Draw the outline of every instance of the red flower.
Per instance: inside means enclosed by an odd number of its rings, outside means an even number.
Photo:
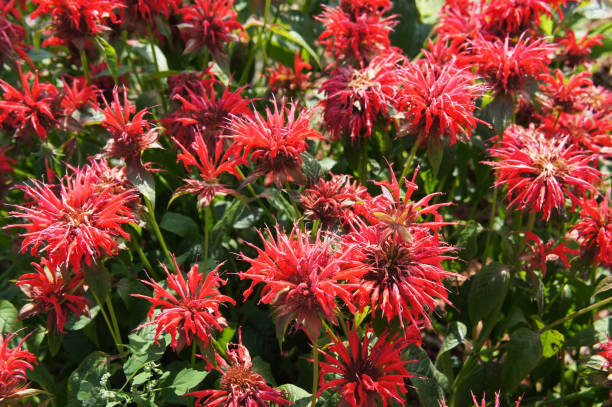
[[[523,90],[528,80],[536,77],[541,73],[547,71],[550,60],[550,55],[555,51],[555,46],[547,43],[544,38],[533,39],[525,35],[521,36],[513,46],[507,36],[503,42],[498,39],[486,40],[481,37],[473,41],[472,47],[479,74],[484,77],[498,94],[514,94]]]
[[[106,25],[109,20],[113,23],[119,23],[119,18],[114,14],[115,10],[126,7],[121,1],[107,0],[33,0],[39,6],[29,17],[34,18],[50,13],[52,28],[52,36],[43,42],[43,46],[50,45],[64,45],[71,42],[80,50],[85,47],[86,40],[100,33],[110,30]]]
[[[333,323],[338,324],[335,312],[337,308],[336,298],[341,298],[351,311],[355,310],[352,300],[351,287],[341,284],[336,276],[340,270],[340,261],[347,253],[339,255],[333,249],[333,236],[326,234],[322,240],[320,231],[314,241],[310,240],[308,231],[302,232],[295,226],[288,236],[279,230],[277,225],[276,230],[276,241],[272,239],[272,234],[268,228],[267,232],[271,239],[267,240],[259,233],[264,245],[263,250],[254,246],[259,255],[253,259],[241,254],[241,258],[250,263],[250,269],[240,274],[242,280],[246,278],[253,280],[251,286],[244,293],[245,300],[252,293],[255,286],[260,282],[265,284],[261,294],[260,302],[272,305],[274,309],[277,328],[277,337],[282,338],[288,325],[293,321],[314,341],[319,337],[321,328],[321,318]]]
[[[575,205],[578,201],[577,196],[581,196],[586,190],[596,191],[596,186],[600,181],[600,172],[591,164],[598,159],[596,155],[589,154],[573,145],[568,146],[567,139],[546,139],[543,134],[533,128],[525,129],[516,125],[511,125],[505,130],[501,145],[489,149],[490,154],[499,161],[484,162],[496,169],[496,186],[508,185],[509,207],[516,206],[520,209],[528,209],[532,212],[542,212],[542,218],[548,220],[553,210],[561,211],[565,206],[565,200],[568,196]]]
[[[612,130],[612,116],[601,114],[592,114],[584,113],[570,114],[561,112],[559,116],[553,115],[547,115],[542,119],[542,123],[539,128],[549,137],[556,136],[569,136],[571,143],[591,151],[604,157],[608,157],[612,156],[612,138],[610,134]]]
[[[443,6],[439,14],[439,20],[435,28],[435,30],[439,37],[438,42],[450,42],[450,47],[463,51],[467,51],[469,47],[469,43],[481,35],[484,30],[485,21],[483,9],[484,5],[483,2],[470,0],[447,0]]]
[[[122,224],[135,222],[134,214],[126,205],[135,198],[132,190],[116,193],[111,189],[100,190],[98,186],[98,178],[86,167],[82,170],[75,169],[73,174],[64,176],[58,185],[46,184],[32,179],[32,185],[24,185],[20,187],[28,200],[23,206],[15,206],[19,211],[12,211],[11,216],[23,218],[30,223],[10,225],[6,227],[21,227],[27,229],[21,247],[22,253],[31,246],[30,253],[34,255],[46,253],[47,258],[53,263],[70,265],[75,272],[79,272],[84,262],[88,266],[104,255],[115,255],[118,249],[115,241],[119,236],[129,240],[129,235],[120,228]]]
[[[233,33],[238,30],[243,31],[243,27],[237,20],[237,15],[236,11],[232,9],[233,4],[233,0],[196,0],[195,5],[184,8],[180,10],[184,22],[178,26],[186,42],[184,53],[188,53],[205,48],[217,59],[223,58],[223,50],[228,42],[232,41],[236,41],[240,38]]]
[[[245,162],[250,153],[250,160],[256,167],[255,175],[265,174],[274,180],[275,184],[280,188],[289,178],[299,182],[303,179],[301,153],[307,150],[306,138],[322,138],[321,134],[317,131],[310,128],[309,122],[312,115],[312,110],[298,111],[296,103],[286,105],[285,98],[279,102],[275,100],[273,112],[267,107],[265,120],[260,113],[255,111],[253,116],[234,116],[229,127],[229,131],[234,142],[230,151],[236,156],[240,156]]]
[[[601,350],[597,354],[602,357],[606,360],[605,361],[602,367],[608,369],[612,369],[612,341],[608,336],[608,341],[599,343],[599,346]]]
[[[524,242],[529,245],[529,252],[521,256],[526,260],[527,269],[532,271],[538,268],[542,273],[542,275],[546,275],[547,268],[546,266],[547,262],[552,261],[561,260],[568,269],[570,265],[566,257],[571,254],[578,254],[578,251],[571,249],[566,246],[568,242],[565,242],[555,245],[555,241],[551,239],[546,243],[532,232],[524,231],[525,237]]]
[[[313,69],[311,65],[303,61],[298,52],[296,52],[294,58],[294,67],[293,69],[284,65],[280,64],[275,68],[268,68],[269,73],[265,76],[269,77],[269,85],[274,90],[284,89],[290,92],[303,91],[311,87],[313,85],[310,81],[311,72],[303,73],[304,69],[308,70]]]
[[[403,398],[406,392],[405,379],[412,377],[405,367],[408,362],[401,359],[401,354],[406,343],[401,339],[384,334],[371,345],[375,337],[372,328],[367,328],[362,337],[357,328],[349,329],[348,335],[348,346],[341,339],[336,337],[330,332],[332,342],[327,351],[319,350],[326,360],[321,363],[319,396],[325,389],[331,389],[341,394],[342,398],[337,407],[376,407],[380,401],[384,407],[396,402],[402,405],[406,402]],[[334,379],[326,381],[324,375],[334,373]]]
[[[452,61],[442,66],[437,66],[429,61],[410,64],[404,69],[402,81],[403,87],[401,94],[404,99],[411,128],[410,132],[416,134],[421,141],[427,140],[439,144],[443,137],[448,137],[451,145],[456,143],[458,137],[465,139],[469,139],[478,122],[484,123],[474,117],[475,100],[483,94],[485,89],[481,84],[475,83],[474,77],[469,71],[456,69]]]
[[[32,62],[27,54],[25,50],[27,46],[24,42],[25,36],[25,32],[24,28],[6,19],[9,14],[17,14],[19,17],[19,13],[14,7],[14,1],[6,1],[0,8],[0,63],[7,62],[15,62],[20,58],[27,61],[32,66]]]
[[[197,179],[189,178],[183,180],[188,184],[181,187],[174,193],[173,198],[185,194],[197,194],[198,206],[201,208],[210,205],[215,196],[220,195],[232,194],[236,192],[219,183],[218,179],[221,174],[225,173],[229,173],[239,177],[235,167],[238,165],[238,160],[228,154],[223,154],[223,140],[217,140],[214,152],[214,156],[211,156],[202,135],[198,133],[190,149],[185,148],[182,144],[175,140],[183,152],[178,154],[177,161],[182,161],[187,171],[192,172],[190,167],[194,167],[199,171],[199,175]],[[190,150],[194,152],[193,155]]]
[[[342,61],[348,65],[357,64],[362,67],[366,65],[374,57],[392,50],[389,38],[389,34],[398,23],[394,16],[382,17],[387,8],[379,11],[365,12],[354,11],[347,13],[341,8],[333,8],[323,4],[323,12],[316,19],[325,25],[325,29],[319,37],[319,43],[324,44],[328,55],[333,55],[336,61]]]
[[[187,281],[181,273],[175,275],[170,273],[165,264],[161,264],[167,275],[167,285],[174,293],[164,288],[158,282],[140,280],[154,289],[152,297],[136,294],[131,296],[143,298],[152,303],[148,316],[151,321],[140,326],[139,328],[151,325],[156,325],[155,343],[163,331],[171,334],[171,346],[177,353],[186,345],[190,345],[194,339],[206,346],[215,330],[220,331],[228,325],[218,309],[222,302],[228,302],[235,306],[235,300],[219,293],[218,287],[226,282],[219,277],[218,270],[221,264],[207,274],[200,273],[198,264],[193,265],[187,274]],[[174,265],[177,270],[178,264],[173,256]],[[156,314],[154,313],[159,306],[160,312]]]
[[[22,275],[16,283],[27,297],[29,302],[19,311],[19,318],[23,319],[49,311],[47,318],[47,331],[64,333],[63,327],[70,313],[74,313],[77,318],[89,314],[88,308],[92,304],[83,297],[85,290],[83,286],[84,280],[84,273],[79,273],[66,280],[59,269],[57,264],[51,264],[47,259],[42,258],[40,264],[32,263],[37,272]]]
[[[56,124],[56,114],[58,114],[58,92],[55,86],[51,84],[39,82],[39,76],[37,70],[31,88],[28,82],[32,75],[31,73],[24,75],[20,65],[18,67],[22,85],[24,91],[19,91],[3,80],[0,80],[0,87],[4,92],[3,97],[0,101],[0,124],[15,130],[15,137],[22,137],[29,139],[33,134],[37,134],[39,138],[46,139],[48,129]]]
[[[540,85],[540,89],[544,96],[542,99],[542,105],[547,109],[553,113],[565,112],[566,113],[580,113],[584,107],[580,102],[582,97],[588,93],[589,88],[593,86],[590,73],[584,72],[570,76],[566,82],[564,73],[557,68],[554,72],[554,76],[547,73],[539,75],[539,79],[544,83]]]
[[[601,86],[592,86],[587,88],[585,92],[581,96],[580,101],[586,110],[590,111],[594,114],[604,114],[612,117],[612,91],[609,90]]]
[[[64,85],[62,91],[61,106],[63,110],[63,115],[68,116],[72,115],[72,113],[85,106],[95,103],[98,91],[95,85],[88,85],[84,77],[77,77],[72,79],[71,85],[68,85],[65,78],[62,79]]]
[[[361,308],[368,305],[377,310],[390,321],[396,316],[400,317],[400,324],[405,327],[403,318],[409,321],[408,327],[419,326],[421,320],[429,321],[428,315],[436,306],[439,300],[447,302],[447,293],[442,281],[455,275],[443,269],[441,265],[442,260],[453,259],[449,254],[454,251],[453,247],[440,242],[428,229],[421,227],[408,227],[402,236],[395,234],[388,235],[382,227],[363,225],[343,239],[343,249],[351,254],[344,263],[340,277],[358,286],[357,297],[358,303]]]
[[[387,10],[391,8],[391,0],[341,0],[339,7],[341,9],[347,14],[354,13],[373,13],[377,11]]]
[[[495,34],[502,38],[506,36],[510,37],[519,35],[526,31],[534,31],[539,25],[543,16],[549,17],[553,17],[553,11],[550,3],[558,3],[558,1],[542,0],[497,0],[487,3],[484,9],[484,17],[486,21],[485,29],[490,32]]]
[[[304,215],[308,218],[315,220],[320,220],[322,228],[331,230],[334,226],[352,224],[358,217],[360,212],[359,207],[359,203],[371,199],[366,188],[361,185],[357,181],[353,181],[349,175],[340,175],[332,174],[330,182],[322,178],[318,182],[318,183],[307,189],[302,192],[299,198],[299,203],[304,209]]]
[[[478,401],[476,397],[472,391],[472,398],[474,405],[474,407],[486,407],[487,405],[485,394],[483,394],[480,404]],[[499,407],[501,406],[499,398],[500,396],[500,392],[496,392],[495,395],[494,407]],[[522,399],[522,395],[515,403],[515,407],[519,407]],[[447,407],[446,403],[443,400],[441,403],[441,407]]]
[[[138,112],[130,119],[130,115],[136,112],[136,106],[129,103],[127,96],[127,91],[123,88],[123,107],[120,100],[117,88],[113,89],[113,99],[110,105],[106,99],[102,96],[105,105],[104,109],[98,107],[99,110],[103,112],[105,117],[100,123],[110,132],[112,138],[108,142],[105,148],[110,157],[123,158],[129,166],[135,164],[140,164],[141,154],[145,149],[160,147],[157,143],[159,128],[151,128],[150,123],[143,117],[148,111],[146,108]]]
[[[231,364],[229,364],[217,354],[216,357],[218,369],[222,374],[220,385],[223,390],[206,390],[189,393],[184,396],[196,396],[196,407],[264,407],[274,403],[279,406],[294,404],[284,398],[283,393],[270,387],[261,375],[252,370],[252,362],[248,350],[242,343],[241,334],[238,344],[230,343],[226,344],[227,354]]]
[[[213,78],[205,78],[205,76],[211,73],[208,70],[204,72],[196,72],[186,71],[180,72],[174,75],[169,75],[167,80],[169,91],[170,99],[175,101],[177,94],[184,98],[188,98],[190,93],[191,92],[198,93],[202,93],[208,90],[212,84],[216,82]]]
[[[583,258],[592,259],[595,265],[601,264],[609,267],[612,263],[612,208],[610,205],[610,198],[611,192],[609,191],[600,204],[594,197],[590,199],[584,199],[581,203],[582,208],[580,216],[580,220],[570,231],[577,232],[580,243],[581,255]]]
[[[154,29],[155,26],[153,18],[156,16],[164,17],[167,21],[172,11],[177,12],[181,4],[181,0],[125,0],[126,8],[122,10],[122,15],[121,19],[124,26],[136,23],[143,23],[151,25]]]
[[[588,58],[591,53],[591,47],[598,45],[602,45],[602,41],[605,37],[601,34],[596,34],[588,37],[588,30],[579,42],[578,42],[573,31],[565,28],[565,36],[556,40],[557,44],[563,47],[562,53],[559,58],[562,61],[568,66],[573,67],[583,64],[588,61]]]
[[[26,370],[33,370],[32,363],[36,364],[36,356],[26,350],[21,349],[27,337],[22,339],[15,348],[9,348],[10,341],[15,337],[15,332],[6,336],[0,334],[0,402],[4,402],[13,399],[20,399],[27,396],[30,391],[26,382]]]
[[[370,137],[374,126],[380,117],[388,122],[391,118],[389,113],[395,102],[400,74],[397,64],[401,57],[396,53],[374,58],[365,68],[357,70],[350,66],[340,66],[325,83],[321,86],[321,90],[326,93],[327,98],[322,101],[324,109],[324,119],[327,126],[331,131],[333,139],[337,139],[343,136],[350,136],[351,140],[358,140],[365,137]]]

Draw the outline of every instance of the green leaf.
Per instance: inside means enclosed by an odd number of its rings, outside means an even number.
[[[514,112],[514,101],[512,95],[502,94],[498,94],[484,109],[487,113],[491,123],[495,128],[499,134],[502,134],[505,128],[509,125],[512,120]]]
[[[433,172],[434,177],[437,177],[443,159],[444,151],[442,145],[436,141],[432,141],[427,143],[427,152],[428,160]]]
[[[4,300],[0,300],[0,333],[12,333],[17,331],[20,327],[21,323],[18,319],[18,312],[11,302]]]
[[[609,290],[612,289],[612,275],[609,275],[602,279],[596,286],[592,296],[596,296],[598,294]]]
[[[199,235],[198,226],[193,219],[181,214],[173,212],[166,212],[163,217],[159,225],[163,229],[184,238],[198,239]]]
[[[436,368],[429,358],[427,354],[421,347],[412,344],[408,346],[405,356],[408,360],[415,360],[406,365],[407,370],[413,375],[410,379],[411,382],[416,388],[417,393],[424,407],[439,407],[439,402],[444,396],[445,391],[449,385],[447,377],[436,369]]]
[[[111,285],[110,280],[110,275],[106,267],[101,263],[95,264],[88,268],[85,273],[85,280],[89,288],[93,294],[97,297],[99,301],[104,302],[110,292]]]
[[[571,347],[578,348],[582,346],[591,348],[596,344],[600,342],[606,341],[608,333],[612,331],[612,317],[610,316],[599,319],[593,323],[593,325],[580,331],[569,339],[566,344],[567,347]]]
[[[449,326],[448,332],[440,349],[438,356],[453,349],[458,346],[463,342],[466,337],[467,333],[467,329],[466,325],[461,322],[457,321],[453,321]]]
[[[128,179],[144,197],[150,201],[153,208],[155,208],[155,182],[153,176],[140,164],[126,165],[126,175]]]
[[[470,319],[474,326],[480,320],[486,320],[488,316],[498,313],[504,300],[509,287],[510,275],[506,266],[496,262],[492,262],[481,269],[472,279],[470,290],[468,296],[468,308]]]
[[[241,201],[235,200],[225,211],[222,218],[213,226],[211,234],[211,251],[218,247],[221,243],[226,235],[232,230],[234,224],[238,221],[244,210],[244,206]]]
[[[306,50],[315,61],[320,68],[321,64],[319,57],[316,53],[304,39],[299,33],[280,24],[274,24],[267,27],[267,28],[274,33],[283,37],[288,40],[297,44]]]
[[[132,354],[125,364],[123,369],[127,378],[139,369],[146,363],[158,360],[163,356],[167,345],[167,335],[161,336],[158,339],[159,344],[154,343],[155,329],[153,326],[146,326],[138,332],[129,335],[129,347],[132,352]]]
[[[52,356],[56,356],[58,353],[61,347],[63,338],[63,335],[58,332],[48,332],[47,335],[47,341],[49,346],[49,350]]]
[[[197,386],[209,373],[206,371],[197,370],[192,368],[186,368],[178,372],[171,386],[174,390],[175,394],[181,396],[185,394]]]
[[[542,344],[542,355],[547,358],[551,357],[556,355],[562,347],[565,340],[564,335],[560,332],[553,329],[544,332],[540,335],[540,339]]]
[[[68,380],[68,400],[72,402],[78,401],[78,405],[105,405],[104,401],[100,398],[100,382],[103,375],[109,373],[109,368],[108,355],[100,351],[96,351],[85,358],[74,372],[70,376]]]
[[[297,407],[305,407],[310,404],[311,400],[311,394],[305,390],[295,385],[291,384],[283,384],[275,389],[283,392],[286,399],[296,404]]]
[[[316,181],[320,179],[322,175],[322,171],[321,167],[318,162],[317,159],[307,152],[301,153],[302,163],[302,169],[307,178],[309,183],[311,184]]]
[[[542,355],[542,343],[538,334],[526,328],[520,328],[511,335],[506,356],[502,370],[502,382],[504,390],[508,392],[513,392],[521,382],[538,364]]]
[[[96,304],[89,308],[89,317],[85,315],[81,315],[78,319],[74,316],[74,313],[71,314],[68,320],[64,326],[66,330],[76,331],[80,330],[84,328],[96,317],[100,310],[100,306]]]
[[[255,356],[252,360],[253,368],[252,366],[253,371],[258,373],[265,379],[267,383],[271,384],[272,386],[276,386],[276,382],[272,372],[270,364],[264,360],[259,356]]]
[[[461,257],[468,260],[474,259],[478,254],[478,236],[484,230],[481,224],[474,220],[468,220],[466,224],[462,226],[458,226],[461,228],[456,245],[460,250]]]
[[[117,55],[115,49],[105,40],[101,36],[97,36],[96,40],[101,51],[109,71],[116,85],[118,82],[118,70],[119,68]]]

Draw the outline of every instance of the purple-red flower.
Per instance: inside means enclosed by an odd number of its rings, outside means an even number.
[[[593,261],[595,265],[601,264],[605,266],[612,266],[612,208],[610,205],[610,199],[611,191],[608,191],[605,197],[600,203],[595,197],[581,201],[582,208],[579,221],[571,230],[577,233],[577,237],[581,244],[580,248],[582,257]]]
[[[253,284],[244,292],[245,299],[253,293],[255,286],[259,283],[264,283],[260,302],[274,307],[277,330],[277,336],[281,338],[291,322],[295,321],[296,326],[304,330],[313,342],[318,339],[321,329],[321,317],[334,324],[338,323],[336,312],[338,308],[337,299],[341,299],[351,311],[356,311],[352,301],[352,287],[341,283],[337,277],[340,270],[341,259],[349,253],[337,254],[333,246],[334,238],[328,234],[322,237],[320,231],[312,241],[308,231],[303,232],[295,226],[288,236],[276,227],[276,240],[268,228],[269,240],[259,233],[264,245],[263,249],[253,246],[258,252],[257,258],[249,258],[242,254],[241,258],[250,263],[250,269],[240,274],[241,279],[251,279]]]
[[[402,404],[406,401],[402,398],[406,392],[405,380],[413,376],[406,369],[406,361],[402,360],[401,355],[406,343],[402,338],[390,337],[387,333],[376,339],[372,328],[367,328],[363,334],[359,333],[358,328],[348,329],[348,347],[343,340],[335,337],[330,331],[332,343],[326,351],[318,351],[325,357],[321,363],[319,396],[325,389],[331,389],[343,396],[337,407],[377,407],[381,401],[384,407],[396,402]],[[333,374],[329,380],[324,379],[326,374]]]
[[[256,110],[252,116],[233,117],[229,128],[230,136],[234,143],[229,151],[246,162],[250,153],[250,160],[256,167],[255,175],[266,174],[267,180],[273,180],[279,188],[290,179],[300,182],[304,178],[301,167],[302,163],[301,155],[307,148],[306,138],[322,138],[321,134],[310,127],[309,121],[313,113],[312,110],[298,110],[297,104],[293,103],[287,105],[284,99],[279,102],[275,100],[273,111],[266,107],[266,119]]]
[[[28,387],[26,380],[26,370],[33,370],[33,363],[36,364],[36,356],[26,350],[21,348],[26,338],[22,339],[17,346],[13,348],[9,348],[10,341],[15,337],[15,333],[4,335],[0,335],[0,403],[8,401],[9,405],[11,400],[18,400],[28,396],[31,391]]]
[[[182,274],[171,274],[165,264],[161,264],[167,275],[168,290],[155,281],[140,280],[154,289],[152,297],[136,294],[131,295],[145,299],[152,303],[148,316],[151,321],[144,324],[138,328],[156,324],[155,343],[158,339],[162,332],[171,334],[171,347],[178,353],[185,345],[189,345],[195,340],[201,345],[206,346],[214,332],[223,330],[228,324],[219,311],[220,305],[225,302],[235,305],[235,301],[230,297],[220,294],[218,287],[226,282],[220,278],[218,271],[222,264],[205,275],[199,271],[199,265],[195,264],[191,267],[185,280]],[[178,264],[173,256],[174,266],[178,271]],[[154,312],[159,308],[160,313]]]
[[[78,273],[65,278],[57,265],[51,263],[46,259],[42,257],[40,264],[32,263],[37,272],[21,275],[16,284],[28,298],[28,303],[22,307],[19,313],[19,319],[25,319],[48,311],[47,322],[47,332],[55,332],[64,333],[64,326],[70,313],[74,313],[77,318],[89,314],[88,308],[92,304],[83,296],[85,292],[84,283],[84,273]]]

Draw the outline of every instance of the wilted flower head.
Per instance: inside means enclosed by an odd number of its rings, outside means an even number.
[[[9,344],[15,336],[15,333],[6,335],[0,335],[0,403],[11,399],[18,400],[28,396],[31,392],[26,381],[26,370],[33,370],[33,363],[36,363],[36,356],[26,350],[21,348],[26,338],[22,339],[17,346],[13,348],[9,348]]]
[[[402,404],[406,401],[402,398],[406,392],[405,379],[412,377],[405,367],[407,361],[402,360],[401,354],[406,344],[402,339],[385,334],[376,339],[372,329],[368,327],[362,335],[358,328],[348,328],[348,346],[341,339],[336,337],[330,332],[332,343],[326,351],[318,351],[325,357],[321,363],[319,396],[325,389],[331,389],[343,396],[337,407],[377,407],[381,401],[384,407],[395,402]],[[329,380],[324,379],[326,374],[334,374],[334,378]]]
[[[374,58],[368,65],[361,69],[356,69],[350,66],[339,66],[331,76],[321,87],[321,91],[325,92],[326,97],[322,102],[324,109],[324,120],[334,139],[338,139],[343,136],[349,136],[353,141],[371,137],[374,126],[379,119],[386,122],[391,121],[390,112],[392,107],[395,103],[400,76],[397,64],[401,57],[397,54],[390,54]]]
[[[310,78],[313,73],[309,72],[304,73],[303,71],[312,69],[311,65],[302,60],[300,53],[296,52],[294,58],[294,67],[292,68],[280,64],[275,68],[268,68],[268,74],[266,75],[269,79],[269,84],[272,89],[275,90],[283,89],[289,92],[296,92],[303,91],[312,86]]]
[[[252,362],[248,350],[242,343],[241,334],[239,343],[228,343],[226,347],[229,364],[217,354],[216,357],[218,369],[222,374],[220,385],[222,390],[204,390],[191,393],[184,395],[197,397],[196,407],[261,407],[268,406],[272,403],[281,406],[293,404],[284,398],[284,394],[280,391],[276,390],[269,386],[261,375],[252,370]]]
[[[15,130],[15,138],[24,137],[27,141],[35,134],[42,139],[46,139],[48,130],[56,124],[56,116],[59,112],[59,105],[58,92],[55,86],[49,83],[40,83],[38,71],[34,74],[34,80],[30,88],[29,81],[33,74],[29,73],[24,75],[19,64],[18,68],[23,90],[18,90],[0,78],[0,87],[4,93],[0,105],[0,126]]]
[[[298,110],[297,104],[293,103],[287,104],[283,98],[280,102],[274,100],[274,110],[266,109],[266,119],[256,110],[252,116],[233,117],[229,129],[233,143],[230,151],[236,156],[240,156],[245,162],[250,155],[250,160],[256,167],[255,175],[265,174],[272,179],[279,188],[289,179],[300,182],[304,178],[301,167],[302,162],[301,153],[307,150],[306,138],[322,138],[321,133],[311,128],[309,122],[312,115],[312,110]]]
[[[219,264],[216,268],[205,275],[199,271],[199,264],[194,264],[187,274],[187,281],[181,273],[171,274],[165,264],[161,264],[167,274],[167,283],[170,290],[163,288],[161,284],[154,281],[140,281],[152,287],[154,291],[151,297],[133,293],[132,296],[146,299],[152,304],[148,316],[151,321],[144,324],[138,328],[156,324],[155,343],[162,332],[171,334],[171,347],[178,353],[186,345],[190,345],[194,339],[205,346],[210,342],[211,335],[216,331],[220,331],[227,326],[227,322],[221,315],[219,308],[222,303],[227,302],[235,306],[235,301],[230,297],[220,294],[218,287],[226,282],[219,277],[218,271],[222,264]],[[178,271],[178,264],[173,256],[174,266]],[[159,313],[154,312],[159,308]]]
[[[601,264],[605,266],[612,266],[612,208],[610,205],[610,199],[611,191],[609,190],[604,199],[599,203],[595,197],[581,201],[582,208],[579,222],[570,230],[577,232],[579,240],[581,244],[580,248],[582,257],[593,261],[596,265]]]
[[[567,268],[571,268],[566,256],[573,254],[578,254],[578,251],[571,249],[567,246],[568,242],[563,242],[557,245],[553,238],[544,243],[540,237],[533,233],[528,231],[524,231],[525,236],[524,241],[529,247],[529,251],[521,256],[526,262],[527,269],[532,271],[536,269],[540,270],[545,277],[547,269],[546,262],[559,260],[560,259]]]
[[[136,106],[129,103],[127,95],[127,91],[123,88],[123,105],[119,97],[118,89],[115,87],[113,91],[113,99],[110,103],[102,96],[105,105],[104,109],[97,107],[103,112],[105,117],[100,123],[109,131],[111,136],[105,148],[110,157],[123,158],[128,166],[137,165],[141,165],[141,152],[149,148],[160,147],[157,143],[159,129],[151,127],[150,123],[144,118],[148,111],[146,108],[138,112],[130,120],[130,116],[136,112]]]
[[[577,41],[574,31],[565,28],[565,36],[556,40],[557,44],[562,47],[561,53],[559,59],[567,65],[573,67],[583,64],[588,61],[588,58],[591,53],[591,47],[598,45],[602,45],[602,40],[605,38],[603,34],[596,34],[589,37],[587,31],[580,41]]]
[[[23,253],[30,246],[30,254],[41,256],[44,252],[51,263],[70,265],[75,272],[79,272],[84,262],[88,267],[103,256],[116,254],[118,250],[116,240],[119,236],[129,240],[129,235],[121,228],[122,224],[135,222],[134,214],[127,204],[134,199],[133,189],[117,193],[110,188],[102,190],[98,186],[98,177],[87,167],[81,170],[75,169],[73,174],[64,176],[58,184],[47,184],[33,179],[30,184],[19,187],[25,192],[26,204],[14,206],[18,210],[10,212],[13,217],[25,219],[28,223],[10,225],[6,227],[20,227],[26,229],[21,247]]]
[[[596,191],[596,186],[600,181],[600,173],[592,164],[598,157],[580,149],[574,145],[568,145],[567,139],[545,138],[543,134],[533,128],[525,129],[516,125],[510,125],[505,131],[501,144],[489,149],[491,156],[499,160],[484,162],[496,169],[496,186],[508,185],[509,207],[515,206],[519,209],[528,209],[532,212],[542,212],[542,218],[548,220],[554,209],[560,211],[564,209],[566,197],[570,198],[574,205],[585,191]]]
[[[539,87],[544,97],[542,99],[542,105],[551,112],[557,114],[560,112],[569,113],[580,113],[584,108],[581,102],[582,97],[585,95],[593,84],[590,78],[590,73],[584,72],[569,76],[567,80],[562,70],[556,69],[553,75],[547,73],[539,75],[539,79],[543,82]]]
[[[57,264],[53,264],[43,257],[39,264],[31,263],[37,271],[21,275],[16,284],[28,298],[28,302],[19,312],[19,319],[28,318],[48,311],[47,322],[47,332],[54,332],[65,333],[63,328],[71,312],[77,317],[89,314],[88,307],[92,305],[84,296],[85,290],[83,286],[84,282],[84,273],[80,273],[67,277],[62,274]]]
[[[351,311],[355,311],[349,286],[340,283],[336,276],[340,269],[340,260],[348,253],[337,254],[333,248],[334,238],[328,234],[322,237],[320,231],[314,240],[310,239],[308,231],[302,232],[296,225],[288,235],[281,232],[277,225],[275,241],[269,229],[267,231],[269,238],[267,239],[259,232],[264,245],[263,250],[254,246],[258,254],[256,258],[249,258],[242,253],[241,258],[250,263],[250,269],[240,274],[241,279],[249,278],[253,283],[244,293],[245,299],[252,294],[255,286],[260,282],[265,284],[261,294],[260,302],[274,306],[277,329],[277,337],[282,338],[289,324],[294,321],[298,327],[304,330],[313,342],[320,336],[322,318],[337,325],[336,310],[338,306],[336,302],[337,297],[342,299]]]

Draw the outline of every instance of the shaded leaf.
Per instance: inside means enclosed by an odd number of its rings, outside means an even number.
[[[521,382],[538,364],[542,355],[542,343],[538,334],[526,328],[520,328],[512,334],[508,346],[507,354],[502,369],[502,384],[505,391],[512,392],[516,389]]]
[[[490,315],[497,312],[503,303],[509,287],[510,275],[506,266],[496,262],[492,262],[484,267],[473,277],[468,297],[468,309],[471,320],[473,324],[480,320],[485,320]]]
[[[415,361],[406,365],[407,370],[414,376],[409,379],[415,387],[420,400],[425,407],[439,407],[439,402],[443,397],[446,390],[449,384],[446,376],[438,371],[423,349],[413,344],[409,345],[405,354],[406,359]]]

